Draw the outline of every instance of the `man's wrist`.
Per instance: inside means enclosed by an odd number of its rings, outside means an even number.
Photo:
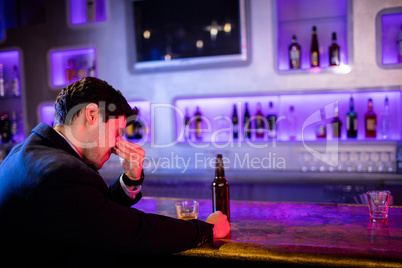
[[[122,175],[123,182],[128,186],[138,186],[142,184],[144,180],[144,174],[142,170],[141,174],[141,178],[138,180],[134,180],[130,179],[124,172]]]

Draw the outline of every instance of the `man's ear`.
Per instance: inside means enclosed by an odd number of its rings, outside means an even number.
[[[85,116],[88,123],[92,125],[99,119],[99,109],[98,105],[94,103],[91,103],[87,105],[85,109]]]

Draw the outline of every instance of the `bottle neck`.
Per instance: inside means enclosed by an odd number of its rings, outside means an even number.
[[[222,158],[217,158],[216,163],[215,175],[215,179],[223,178],[224,180],[225,176],[223,164]]]
[[[355,109],[353,101],[351,101],[349,105],[349,109],[352,111]]]

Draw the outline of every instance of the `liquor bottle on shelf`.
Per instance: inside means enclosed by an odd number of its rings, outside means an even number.
[[[297,133],[296,132],[296,122],[297,124],[296,117],[294,111],[294,107],[293,105],[289,107],[289,113],[287,117],[288,127],[288,132],[289,140],[296,140]]]
[[[87,62],[85,61],[81,61],[80,64],[78,71],[78,79],[80,79],[87,76],[87,69],[88,71]]]
[[[368,110],[365,115],[365,134],[366,138],[376,138],[376,130],[377,118],[375,113],[373,110],[373,102],[371,98],[368,101]]]
[[[140,119],[138,117],[137,119],[133,124],[133,129],[134,139],[139,140],[143,138],[144,132],[144,127]]]
[[[134,123],[132,123],[126,127],[126,131],[125,132],[127,139],[134,139]]]
[[[317,30],[316,26],[313,26],[312,31],[312,35],[311,48],[310,53],[311,67],[319,67],[320,65],[320,59],[318,41],[317,34]]]
[[[77,71],[75,65],[75,63],[73,59],[69,59],[67,68],[65,72],[66,72],[66,79],[68,83],[70,83],[76,81],[78,77],[77,76]]]
[[[251,125],[250,114],[248,108],[248,104],[246,101],[245,106],[245,111],[243,123],[244,125],[244,138],[247,139],[251,138]]]
[[[202,117],[199,106],[196,107],[195,118],[195,128],[196,132],[195,133],[195,137],[197,140],[201,140],[202,138],[202,130],[201,125],[202,121]]]
[[[353,97],[350,97],[350,104],[349,102],[350,109],[348,113],[347,114],[346,120],[347,136],[349,138],[356,138],[357,136],[358,122],[357,118],[357,114],[354,110],[354,101]]]
[[[0,98],[5,97],[6,97],[5,85],[4,76],[4,67],[2,63],[0,63]]]
[[[13,141],[17,141],[17,140],[18,126],[17,116],[15,111],[14,110],[11,114],[11,131],[12,139]]]
[[[277,136],[277,116],[274,111],[273,104],[272,100],[270,103],[269,101],[269,112],[267,116],[267,120],[268,126],[267,125],[268,131],[268,137],[271,139],[275,139]]]
[[[254,126],[255,124],[256,137],[259,138],[263,138],[264,136],[264,128],[265,130],[264,123],[264,117],[261,110],[261,103],[257,103],[257,112],[255,117],[255,121]]]
[[[340,48],[337,42],[336,32],[333,32],[332,35],[332,43],[330,47],[329,48],[329,58],[330,66],[339,66],[340,64]]]
[[[401,63],[402,63],[402,26],[401,24],[401,28],[398,34],[398,41],[397,39],[398,45],[398,62]]]
[[[238,139],[239,135],[238,134],[239,127],[238,129],[239,120],[237,112],[237,105],[235,104],[234,103],[233,108],[232,120],[233,130],[233,139]]]
[[[296,35],[293,35],[292,38],[292,42],[289,46],[289,59],[290,69],[299,69],[301,65],[301,47],[297,42]]]
[[[85,2],[87,2],[86,6],[88,7],[86,9],[87,13],[87,20],[88,22],[92,22],[95,21],[96,17],[96,1],[94,0],[88,0]]]
[[[16,65],[14,65],[13,69],[12,84],[11,82],[12,90],[12,94],[15,96],[20,96],[20,82],[18,73],[18,69]]]
[[[1,114],[0,121],[0,131],[1,139],[2,143],[7,143],[11,141],[12,139],[11,127],[11,123],[6,112],[5,112]]]
[[[134,140],[139,140],[143,138],[144,130],[143,124],[142,124],[141,120],[137,117],[136,121],[132,123],[126,127],[126,135],[127,139]],[[140,113],[139,109],[138,111],[138,115]]]
[[[326,126],[325,113],[324,109],[320,109],[320,115],[321,121],[317,124],[316,131],[316,137],[320,139],[328,137],[327,136],[327,130]]]
[[[187,107],[185,110],[185,116],[184,120],[185,132],[184,131],[185,139],[187,140],[191,139],[191,137],[190,126],[191,122],[188,109]]]
[[[91,77],[96,77],[96,61],[94,60],[93,59],[92,64],[89,68],[88,71],[88,76]]]
[[[222,155],[218,154],[216,159],[215,178],[212,184],[212,200],[213,212],[220,211],[227,216],[228,220],[230,220],[230,207],[229,188],[229,184],[225,177],[223,162]]]
[[[389,104],[389,100],[387,96],[386,97],[384,103],[384,109],[383,113],[381,117],[381,135],[382,139],[389,139],[390,137],[390,119]]]
[[[334,117],[331,123],[332,127],[333,135],[334,138],[340,138],[341,136],[341,129],[342,123],[340,119],[339,118],[339,108],[337,104],[334,104]]]

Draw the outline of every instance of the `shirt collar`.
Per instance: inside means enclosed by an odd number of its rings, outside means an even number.
[[[63,134],[56,130],[55,131],[71,146],[71,147],[82,159],[82,156],[78,151],[73,145]]]

